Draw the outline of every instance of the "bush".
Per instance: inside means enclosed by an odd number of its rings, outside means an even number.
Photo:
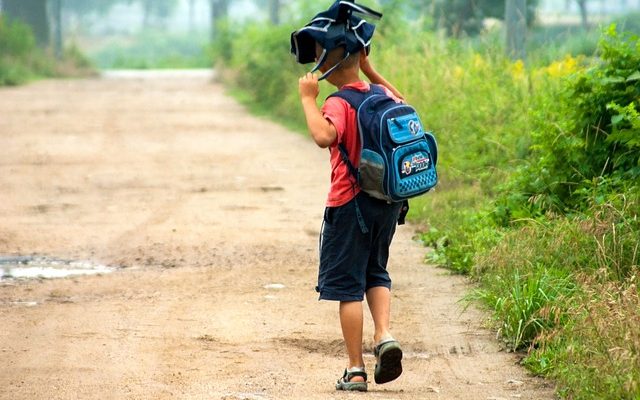
[[[17,21],[9,21],[0,15],[0,86],[7,85],[17,85],[29,79],[33,74],[30,64],[32,63],[32,55],[36,50],[35,39],[31,31],[27,25]]]
[[[640,42],[637,37],[618,33],[613,25],[600,42],[600,59],[591,68],[575,73],[556,101],[538,112],[537,125],[532,135],[532,156],[525,160],[499,202],[508,218],[512,215],[537,217],[549,211],[562,213],[587,209],[594,202],[601,204],[608,201],[608,194],[635,190],[637,180],[640,176],[640,133],[638,118],[640,91]]]
[[[214,44],[215,48],[221,49],[216,52],[224,56],[217,58],[217,68],[220,72],[222,79],[236,90],[236,94],[242,92],[240,99],[258,112],[267,113],[273,118],[299,131],[303,130],[306,125],[298,97],[298,79],[306,69],[296,64],[294,57],[289,52],[289,44],[288,37],[293,28],[285,26],[273,26],[263,27],[254,25],[244,27],[242,35],[234,35],[230,46],[226,47],[220,44]],[[230,41],[228,35],[221,35],[221,40]],[[322,97],[329,94],[328,88],[324,87]]]
[[[94,74],[92,64],[73,46],[65,50],[61,60],[57,60],[51,55],[36,46],[35,38],[30,28],[24,23],[17,21],[9,21],[0,15],[0,86],[21,84],[38,77],[53,77],[84,76]]]

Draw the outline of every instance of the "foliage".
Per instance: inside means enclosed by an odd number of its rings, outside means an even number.
[[[20,84],[35,75],[35,71],[38,61],[34,55],[37,51],[35,39],[29,27],[25,24],[18,21],[9,21],[0,15],[0,86]]]
[[[483,30],[484,19],[489,18],[503,19],[505,15],[505,0],[488,0],[484,1],[464,0],[433,0],[431,9],[433,20],[437,22],[439,26],[443,27],[449,36],[459,37],[465,35],[473,36],[478,34]],[[530,25],[533,22],[538,1],[536,0],[531,0],[527,2],[527,20]]]
[[[526,272],[516,269],[505,274],[487,275],[490,282],[485,282],[485,288],[477,290],[466,299],[481,300],[493,310],[498,332],[510,349],[514,350],[529,347],[539,338],[542,333],[564,325],[568,318],[567,312],[562,308],[562,302],[576,290],[576,285],[564,271],[550,270],[538,265]]]
[[[536,126],[532,134],[532,156],[525,160],[498,202],[503,212],[502,224],[514,217],[537,217],[549,212],[567,213],[571,210],[584,210],[594,202],[601,204],[609,201],[608,194],[629,190],[633,191],[640,174],[638,111],[640,92],[640,42],[637,37],[617,33],[613,25],[607,32],[600,44],[600,61],[588,69],[578,71],[569,78],[568,84],[559,94],[558,98],[541,110],[537,110]]]
[[[269,114],[275,119],[285,122],[290,126],[297,126],[299,130],[305,124],[298,98],[297,90],[298,76],[302,75],[304,70],[295,63],[295,59],[289,54],[289,41],[283,39],[288,37],[293,28],[286,26],[276,26],[262,27],[255,25],[244,27],[242,35],[227,33],[219,38],[229,44],[230,36],[234,38],[229,45],[214,44],[218,55],[216,59],[224,81],[233,83],[235,87],[249,94],[250,102],[264,107],[268,105]]]
[[[36,46],[36,42],[32,32],[28,25],[18,21],[9,21],[0,15],[0,86],[21,84],[38,77],[71,76],[87,75],[93,73],[92,67],[88,60],[73,46],[65,50],[61,60],[57,60]]]
[[[30,26],[32,34],[39,46],[44,47],[48,46],[50,37],[50,26],[47,11],[47,0],[3,0],[2,5],[2,14],[12,20],[18,20]]]

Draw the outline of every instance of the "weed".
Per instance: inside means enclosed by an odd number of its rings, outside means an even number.
[[[480,300],[492,309],[497,322],[498,332],[511,350],[523,349],[535,345],[540,335],[549,330],[562,325],[567,317],[562,302],[573,294],[577,288],[570,275],[558,270],[549,270],[540,265],[534,265],[532,270],[524,274],[519,270],[509,272],[505,275],[496,275],[485,281],[485,289],[477,289],[468,296],[466,300]]]

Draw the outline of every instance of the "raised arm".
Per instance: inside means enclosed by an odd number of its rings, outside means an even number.
[[[393,93],[397,97],[402,100],[404,100],[404,96],[390,83],[379,73],[373,67],[364,51],[362,51],[360,58],[360,68],[361,70],[369,80],[371,83],[383,85]]]
[[[318,77],[310,73],[308,73],[299,79],[299,91],[302,105],[309,132],[315,142],[319,147],[324,148],[328,147],[335,141],[337,134],[335,127],[325,118],[317,105],[317,97],[319,93]]]

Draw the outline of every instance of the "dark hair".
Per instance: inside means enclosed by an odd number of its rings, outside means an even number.
[[[340,62],[342,63],[335,69],[339,70],[343,70],[348,68],[352,68],[357,65],[359,65],[360,51],[350,55],[345,60],[341,62],[345,55],[346,50],[344,46],[340,46],[330,51],[327,57],[326,64],[329,68],[333,66]]]

